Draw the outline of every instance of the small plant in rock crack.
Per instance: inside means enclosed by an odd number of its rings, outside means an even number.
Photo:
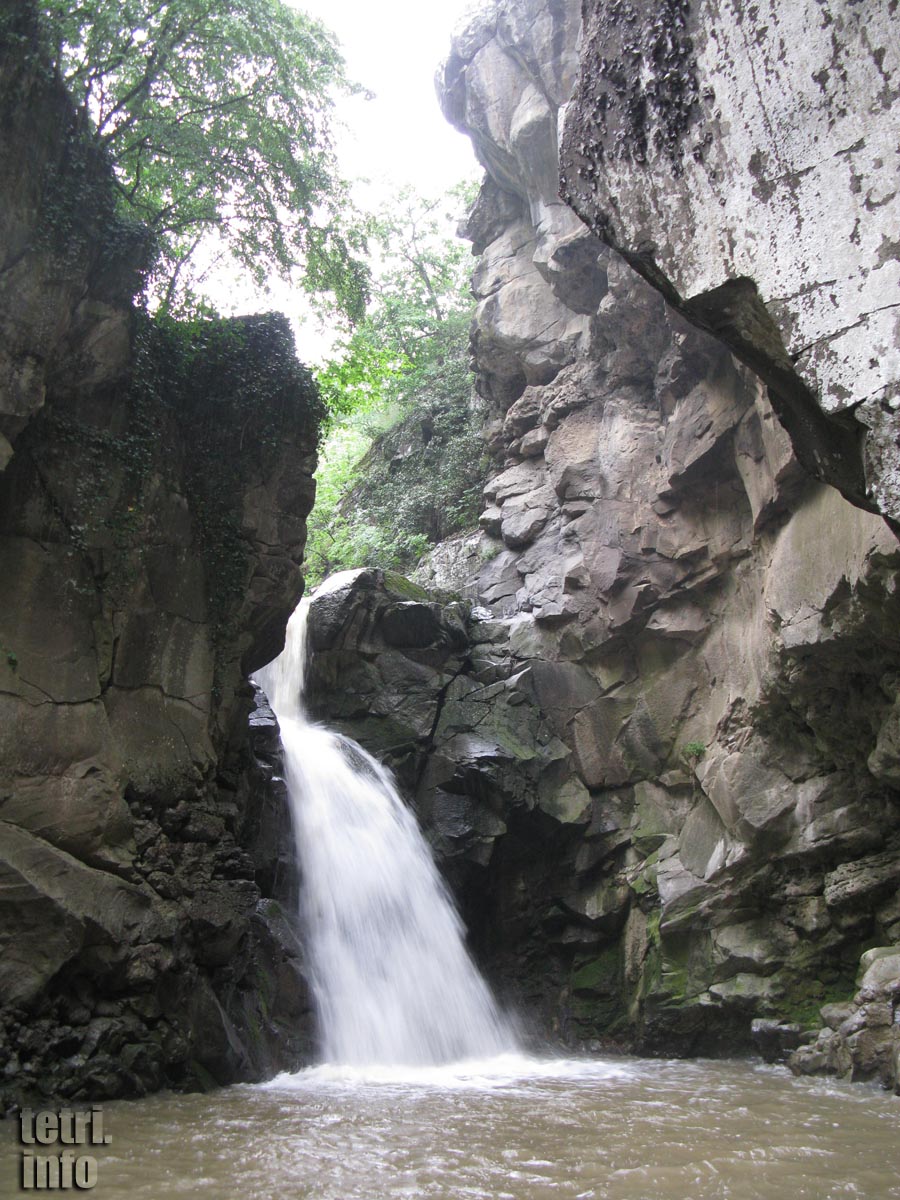
[[[695,766],[704,756],[706,752],[706,747],[704,743],[697,741],[692,741],[687,743],[682,747],[680,752],[682,760],[690,766]]]

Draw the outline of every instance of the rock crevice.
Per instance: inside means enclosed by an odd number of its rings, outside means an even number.
[[[677,20],[662,23],[658,4],[596,0],[583,6],[585,24],[577,86],[567,109],[561,160],[562,194],[596,234],[615,249],[689,319],[719,338],[764,380],[799,461],[810,474],[839,488],[850,501],[885,515],[898,528],[896,414],[900,372],[896,295],[900,272],[896,241],[898,69],[893,4],[818,3],[745,5],[739,0],[679,4]]]

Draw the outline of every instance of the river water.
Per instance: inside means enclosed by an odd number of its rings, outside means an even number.
[[[900,1100],[867,1086],[793,1079],[785,1070],[742,1062],[683,1062],[632,1059],[545,1063],[509,1056],[480,1066],[360,1071],[319,1067],[260,1086],[240,1085],[209,1095],[168,1095],[104,1105],[104,1127],[112,1142],[97,1148],[97,1183],[91,1194],[103,1200],[158,1200],[195,1196],[218,1200],[384,1200],[419,1197],[448,1200],[831,1200],[839,1197],[900,1198]],[[15,1123],[2,1122],[3,1198],[19,1195],[13,1178],[19,1157]]]

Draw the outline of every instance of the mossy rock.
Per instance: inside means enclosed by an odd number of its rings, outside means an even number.
[[[616,945],[605,950],[598,956],[582,964],[572,977],[572,988],[575,993],[599,993],[603,994],[618,993],[622,979],[622,958],[620,946]]]
[[[390,594],[401,599],[427,602],[433,598],[426,590],[397,572],[388,571],[384,573],[384,588]]]
[[[827,1004],[841,1004],[850,1001],[856,989],[853,979],[849,975],[845,978],[827,983],[819,979],[799,979],[785,983],[787,995],[778,1005],[778,1019],[784,1023],[797,1024],[806,1029],[816,1028],[821,1025],[820,1009]]]
[[[636,896],[652,895],[658,893],[658,865],[659,855],[657,849],[645,859],[641,866],[639,873],[629,877],[628,882],[630,888]],[[657,935],[659,922],[657,917],[656,927]]]
[[[572,1022],[579,1035],[583,1038],[604,1034],[612,1034],[618,1028],[624,1028],[627,1022],[619,995],[600,998],[596,995],[573,997],[570,1006]]]
[[[192,1090],[204,1093],[208,1093],[218,1090],[221,1086],[208,1069],[195,1059],[192,1059],[189,1066],[188,1082],[184,1089],[188,1091]]]

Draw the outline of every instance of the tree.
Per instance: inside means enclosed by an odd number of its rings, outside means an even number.
[[[434,368],[440,369],[448,352],[457,358],[462,330],[466,339],[474,304],[469,285],[472,258],[466,245],[446,232],[453,207],[467,209],[474,200],[474,186],[462,183],[444,197],[425,199],[407,187],[365,223],[362,233],[376,260],[371,283],[371,302],[364,318],[351,334],[339,340],[329,361],[318,372],[317,379],[331,413],[383,411],[395,404],[402,408],[421,392],[424,380]]]
[[[320,458],[317,502],[308,524],[307,563],[311,585],[337,569],[365,565],[401,570],[410,569],[429,545],[477,522],[485,464],[480,432],[483,414],[472,392],[469,358],[469,330],[474,304],[467,282],[472,262],[465,246],[442,231],[441,217],[448,198],[427,202],[407,191],[370,223],[369,240],[379,253],[369,310],[354,332],[339,344],[334,358],[318,370],[317,381],[334,418]],[[454,202],[466,201],[466,187],[455,191]]]
[[[121,205],[151,227],[161,251],[152,287],[165,307],[190,292],[191,272],[199,249],[217,236],[258,284],[272,271],[287,279],[298,265],[308,291],[330,293],[339,308],[354,319],[363,314],[367,271],[355,255],[364,248],[361,234],[340,219],[346,193],[337,172],[329,131],[334,88],[348,88],[336,43],[320,23],[274,0],[39,0],[54,69],[77,103],[83,135],[105,148],[113,164]]]

